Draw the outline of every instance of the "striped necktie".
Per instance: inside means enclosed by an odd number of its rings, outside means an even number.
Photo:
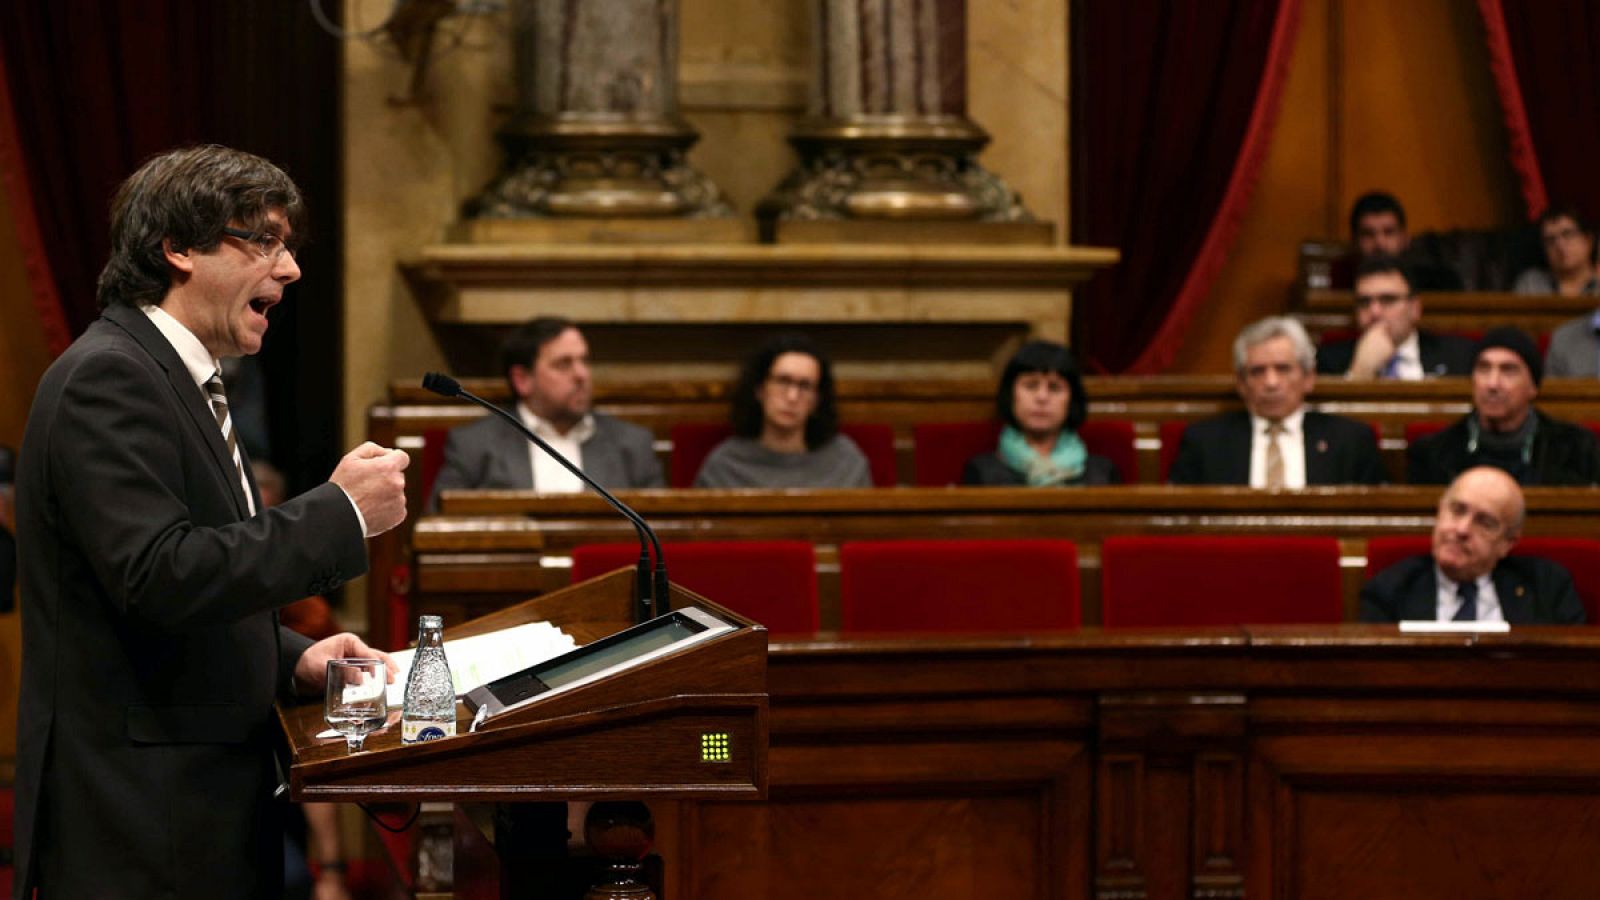
[[[1280,439],[1286,430],[1282,422],[1270,422],[1266,430],[1267,442],[1265,457],[1265,488],[1274,490],[1283,489],[1285,485],[1285,466]]]
[[[248,482],[245,478],[241,456],[232,424],[227,400],[219,372],[216,372],[204,384],[218,425],[233,460],[238,478],[248,500],[249,495]]]

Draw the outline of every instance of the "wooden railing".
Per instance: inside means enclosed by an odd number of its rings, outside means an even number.
[[[1600,873],[1593,850],[1600,841],[1600,634],[1590,629],[1524,628],[1504,637],[1407,637],[1377,626],[1044,635],[1010,639],[782,642],[772,646],[769,662],[769,798],[763,802],[654,804],[669,896],[694,898],[933,896],[1068,898],[1201,897],[1600,897]]]
[[[620,494],[654,525],[663,542],[758,539],[811,540],[817,551],[820,620],[825,631],[839,625],[838,546],[848,541],[892,538],[1049,537],[1071,539],[1078,545],[1083,616],[1090,625],[1100,621],[1099,546],[1106,536],[1132,534],[1279,534],[1332,535],[1342,542],[1347,619],[1354,622],[1357,596],[1364,574],[1365,539],[1374,535],[1428,533],[1440,491],[1432,487],[1325,488],[1277,494],[1240,488],[1127,486],[1062,490],[1015,488],[904,488],[819,491],[639,491]],[[543,496],[517,492],[449,492],[442,498],[445,515],[424,517],[417,523],[411,550],[414,604],[458,621],[569,583],[571,549],[584,544],[635,541],[633,527],[597,498],[581,495]],[[1528,535],[1592,536],[1600,507],[1600,489],[1534,488],[1528,490]]]

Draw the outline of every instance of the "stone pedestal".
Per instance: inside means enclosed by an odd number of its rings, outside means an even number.
[[[510,168],[466,208],[469,218],[580,217],[725,217],[733,213],[714,183],[685,163],[684,154],[699,136],[679,115],[677,101],[677,0],[515,0],[513,7],[514,52],[518,95],[518,111],[498,135],[507,152]]]
[[[802,162],[757,209],[766,239],[781,239],[785,223],[837,220],[949,223],[1031,223],[1032,219],[1013,190],[998,176],[984,169],[975,159],[989,136],[966,116],[965,0],[813,0],[816,50],[808,115],[789,136]],[[1019,229],[1017,242],[1035,242],[1038,229]],[[949,241],[949,228],[929,232]]]

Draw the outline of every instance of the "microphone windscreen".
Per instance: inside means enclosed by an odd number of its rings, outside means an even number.
[[[422,381],[423,388],[446,397],[458,397],[461,392],[461,386],[457,380],[445,374],[434,372],[430,372],[425,375]]]

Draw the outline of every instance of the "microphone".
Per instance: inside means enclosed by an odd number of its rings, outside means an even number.
[[[422,379],[422,388],[445,397],[466,399],[501,417],[605,500],[634,526],[639,539],[640,555],[636,567],[635,592],[635,621],[641,623],[671,610],[667,575],[662,548],[656,534],[640,515],[609,492],[527,427],[518,417],[462,388],[457,379],[441,373],[429,372]],[[652,580],[649,549],[654,549],[655,565]]]

